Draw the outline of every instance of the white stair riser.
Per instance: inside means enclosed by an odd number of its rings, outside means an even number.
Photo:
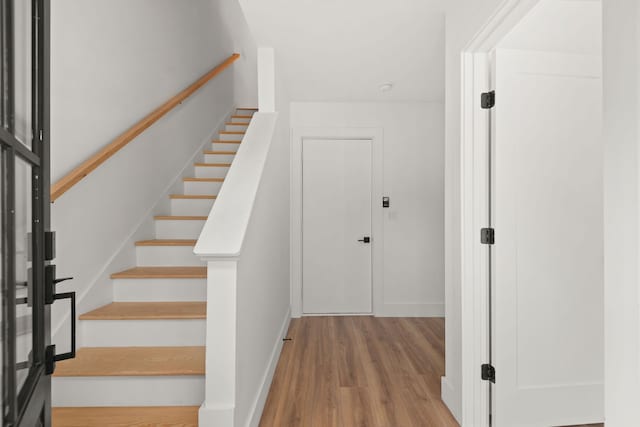
[[[240,145],[239,143],[229,143],[215,142],[211,144],[211,150],[214,151],[224,151],[237,152],[238,149]]]
[[[202,301],[206,301],[206,279],[116,279],[114,282],[114,300],[118,302],[137,302],[141,301],[156,302]]]
[[[149,346],[205,346],[205,331],[206,323],[205,319],[163,319],[161,320],[82,320],[80,324],[84,347],[115,347],[130,346],[134,347]]]
[[[208,215],[216,199],[171,199],[171,215],[204,216],[208,216]]]
[[[229,167],[195,166],[195,177],[200,178],[224,178],[228,172]]]
[[[231,134],[219,133],[218,140],[225,141],[241,141],[244,135],[242,134]]]
[[[235,156],[234,154],[205,154],[204,158],[204,162],[207,163],[226,163],[230,164],[232,163]]]
[[[246,124],[226,124],[225,127],[225,131],[234,131],[246,132],[246,131],[248,127],[248,123]]]
[[[247,110],[237,109],[234,114],[234,115],[245,116],[253,116],[256,111],[254,110]]]
[[[207,264],[193,253],[194,246],[136,246],[137,265],[144,266],[203,266]]]
[[[201,405],[204,400],[204,376],[168,376],[166,377],[54,377],[52,383],[52,406],[63,406],[84,407],[91,406],[174,406]]]
[[[236,117],[231,119],[231,121],[235,123],[244,123],[248,125],[249,124],[251,119],[249,118],[242,118]],[[238,115],[242,116],[246,116],[249,114],[238,114]]]
[[[221,182],[208,182],[188,181],[184,181],[184,194],[203,195],[217,195],[223,183]]]
[[[205,221],[201,220],[155,220],[156,236],[157,239],[197,239],[204,225]]]

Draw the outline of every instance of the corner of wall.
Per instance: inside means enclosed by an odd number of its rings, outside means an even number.
[[[455,390],[451,383],[445,375],[441,379],[441,396],[442,400],[449,409],[452,414],[458,423],[462,426],[461,413],[461,404],[460,393]]]
[[[276,341],[271,354],[267,368],[262,379],[260,388],[257,395],[248,417],[247,427],[259,427],[262,414],[280,356],[283,346],[284,339],[289,329],[291,318],[291,310],[290,306],[285,315]]]

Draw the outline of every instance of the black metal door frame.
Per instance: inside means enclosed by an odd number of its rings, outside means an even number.
[[[2,283],[3,305],[2,331],[3,371],[2,391],[3,425],[31,427],[40,425],[51,426],[51,378],[47,371],[47,348],[50,344],[50,307],[46,302],[45,268],[51,258],[45,251],[47,233],[50,229],[49,123],[50,17],[50,0],[0,0],[0,56],[2,64],[0,75],[1,102],[0,107],[0,140],[2,169],[4,173],[2,180]],[[30,1],[32,14],[31,37],[31,149],[15,136],[15,122],[14,1]],[[29,297],[16,299],[16,208],[15,204],[16,190],[15,167],[17,157],[31,166],[31,280]],[[16,361],[16,305],[31,303],[32,323],[32,350],[28,361]],[[17,387],[17,369],[28,369],[28,374],[21,388]]]

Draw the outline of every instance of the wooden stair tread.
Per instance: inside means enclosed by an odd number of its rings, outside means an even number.
[[[202,319],[206,318],[206,302],[114,302],[80,315],[79,320],[148,320],[171,319]]]
[[[201,267],[197,266],[191,267],[180,266],[164,267],[163,266],[153,267],[142,266],[129,269],[121,272],[115,273],[111,275],[111,279],[142,279],[165,278],[182,278],[189,279],[196,278],[198,279],[207,277],[207,267]]]
[[[76,354],[76,358],[56,363],[55,377],[121,376],[166,376],[205,375],[205,347],[88,347],[79,349]]]
[[[152,407],[52,407],[52,427],[122,427],[126,426],[133,427],[165,426],[184,427],[198,427],[198,406],[156,406]]]
[[[212,143],[217,144],[239,144],[243,141],[239,140],[213,140]]]
[[[223,182],[225,178],[201,178],[189,177],[187,178],[183,178],[183,181],[188,182]]]
[[[255,112],[259,111],[258,108],[252,107],[248,108],[237,108],[234,110],[239,111],[237,110],[244,111],[257,111]]]
[[[208,218],[205,216],[181,216],[163,215],[154,216],[155,221],[156,220],[205,220]]]
[[[231,166],[231,164],[229,163],[195,163],[194,165],[197,167],[222,167],[227,168]]]
[[[187,194],[172,194],[171,196],[170,194],[170,199],[215,199],[218,197],[215,195],[207,195]]]
[[[151,240],[136,241],[135,246],[195,246],[197,240],[170,239],[155,239]]]
[[[243,135],[247,132],[241,131],[221,131],[218,133],[225,135]]]
[[[236,153],[237,152],[231,151],[224,151],[208,150],[204,150],[203,152],[204,154],[215,155],[235,155]]]
[[[224,124],[231,126],[248,126],[249,124],[250,123],[234,122],[227,122]],[[246,117],[249,118],[251,117]]]

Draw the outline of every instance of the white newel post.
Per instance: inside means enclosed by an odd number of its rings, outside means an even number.
[[[234,420],[236,384],[236,303],[237,259],[231,258],[203,258],[207,263],[207,300],[206,341],[205,394],[205,401],[199,410],[199,427],[234,427]]]

